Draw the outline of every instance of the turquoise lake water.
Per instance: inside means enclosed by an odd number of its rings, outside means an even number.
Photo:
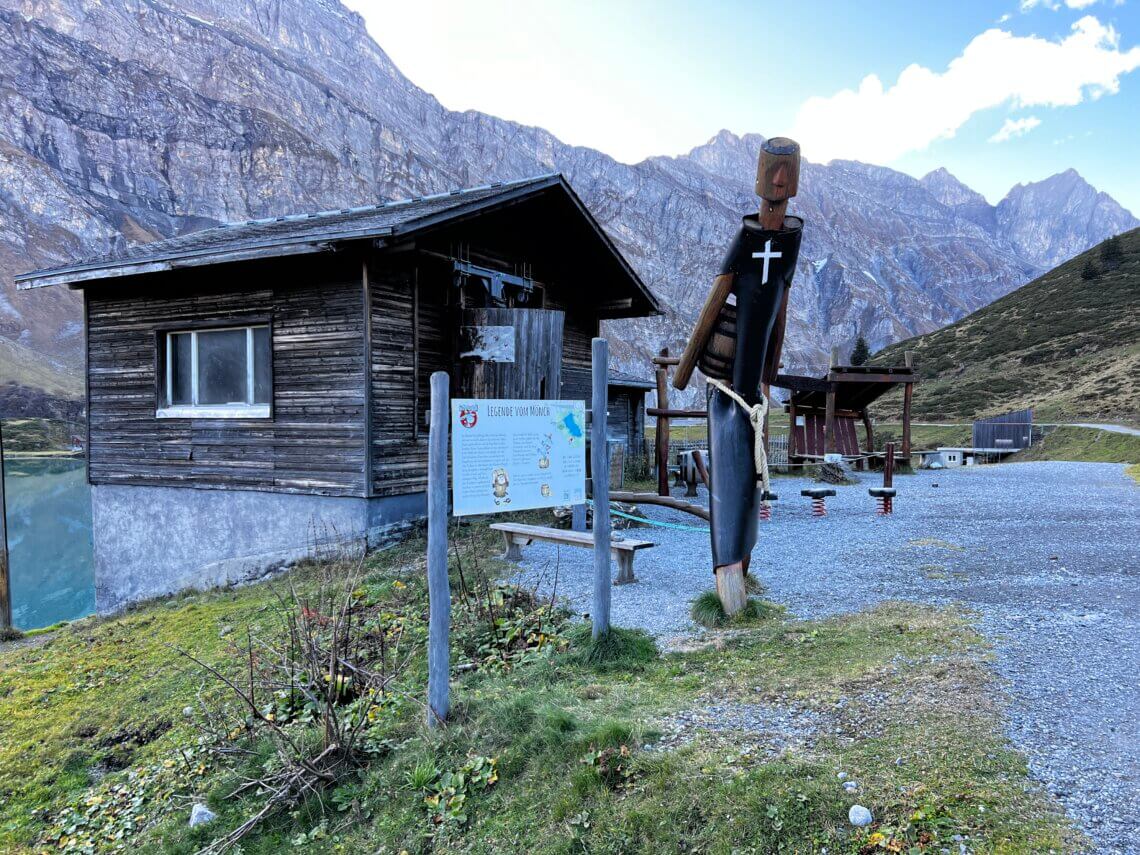
[[[81,459],[7,457],[5,461],[5,484],[14,626],[23,629],[32,629],[88,615],[94,610],[94,587],[91,533],[91,508],[85,461]]]

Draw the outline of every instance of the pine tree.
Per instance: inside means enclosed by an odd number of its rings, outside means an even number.
[[[1101,260],[1103,268],[1107,270],[1112,270],[1118,267],[1123,259],[1123,252],[1120,241],[1118,236],[1113,236],[1104,242],[1101,247]]]
[[[868,343],[862,335],[859,335],[856,342],[853,350],[850,355],[850,365],[855,366],[860,366],[866,364],[871,355]]]
[[[1089,255],[1084,263],[1080,274],[1082,279],[1088,281],[1094,279],[1099,275],[1100,271],[1097,266],[1091,255]]]

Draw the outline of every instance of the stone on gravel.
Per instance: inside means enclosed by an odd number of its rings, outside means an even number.
[[[846,781],[843,785],[844,790],[848,793],[854,793],[858,788],[858,784],[854,781]]]
[[[216,819],[217,815],[202,803],[197,803],[192,806],[189,822],[191,828],[209,823]]]
[[[857,827],[864,827],[871,824],[873,820],[870,810],[863,806],[856,804],[849,809],[848,817],[851,824]]]

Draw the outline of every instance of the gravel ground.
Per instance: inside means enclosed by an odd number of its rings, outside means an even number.
[[[804,618],[856,611],[886,599],[965,604],[979,613],[978,624],[995,645],[997,672],[1009,682],[1009,736],[1029,756],[1032,773],[1056,795],[1103,853],[1140,853],[1140,539],[1140,490],[1116,464],[1027,463],[921,472],[895,479],[899,494],[892,517],[875,516],[873,501],[862,487],[839,488],[824,519],[811,518],[809,500],[799,495],[807,480],[779,477],[774,486],[781,497],[770,523],[763,523],[753,566],[768,590],[766,595]],[[638,553],[634,568],[640,584],[613,588],[612,617],[615,626],[639,627],[664,638],[697,631],[687,616],[692,596],[713,586],[707,533],[655,527],[633,530],[630,535],[655,541],[656,547]],[[577,611],[588,612],[592,569],[590,551],[536,544],[525,549],[521,577],[549,588],[556,567],[559,588]],[[646,515],[658,521],[694,525],[698,518],[644,505]],[[878,476],[867,476],[864,487],[881,483]]]

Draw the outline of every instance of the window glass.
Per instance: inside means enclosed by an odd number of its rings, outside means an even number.
[[[198,382],[198,405],[247,403],[247,334],[245,329],[202,331],[197,332]]]
[[[271,353],[269,327],[254,327],[253,332],[254,358],[254,394],[253,403],[262,404],[271,404],[272,396]]]
[[[192,392],[192,337],[190,333],[179,333],[170,335],[169,359],[171,363],[169,367],[171,383],[169,387],[170,393],[169,405],[189,405],[193,403]]]

